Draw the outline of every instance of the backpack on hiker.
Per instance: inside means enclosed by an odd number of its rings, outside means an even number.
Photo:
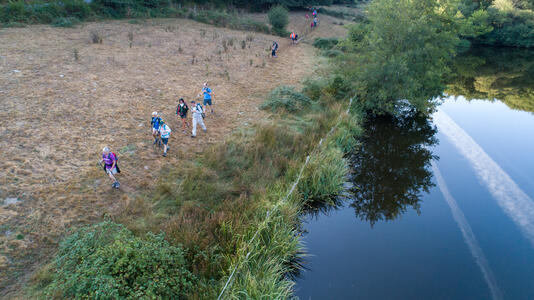
[[[200,112],[203,119],[207,116],[205,115],[202,105],[199,103],[197,103],[196,106],[197,111],[199,111]]]
[[[109,160],[112,153],[114,155],[116,160],[115,167],[117,171],[117,173],[120,173],[120,169],[118,165],[118,156],[113,152],[109,152],[108,154],[108,158]],[[103,169],[106,173],[107,172],[106,165],[104,162]]]

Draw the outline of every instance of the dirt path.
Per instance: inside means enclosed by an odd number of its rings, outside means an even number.
[[[163,166],[180,166],[182,160],[192,158],[210,144],[221,140],[233,130],[249,126],[267,116],[257,108],[269,91],[279,85],[299,85],[302,79],[314,73],[318,63],[312,46],[304,42],[292,47],[288,40],[256,33],[248,33],[212,27],[187,20],[165,19],[136,24],[120,21],[86,24],[78,28],[60,29],[47,26],[36,26],[0,30],[0,105],[0,204],[7,198],[17,198],[19,203],[0,205],[0,296],[12,291],[13,284],[54,250],[57,242],[70,227],[100,220],[103,215],[116,212],[139,193],[154,185]],[[207,79],[215,93],[214,106],[217,114],[206,118],[207,134],[200,133],[196,140],[182,133],[174,112],[180,96],[189,101],[195,98]],[[164,158],[151,145],[149,120],[151,111],[160,111],[173,130],[168,157]],[[122,173],[120,190],[111,189],[109,180],[96,163],[105,144],[119,154]],[[307,37],[341,35],[347,31],[343,28],[329,26],[326,16],[324,23]],[[278,59],[271,59],[269,48],[273,39],[281,40]],[[91,44],[91,32],[98,32],[103,38],[103,44]],[[302,16],[296,15],[290,27],[302,26]],[[128,32],[133,32],[133,44],[129,47]]]

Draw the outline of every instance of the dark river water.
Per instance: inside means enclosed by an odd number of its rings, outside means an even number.
[[[429,121],[412,115],[374,119],[365,124],[366,134],[350,163],[353,167],[351,196],[334,208],[322,208],[319,213],[305,216],[303,240],[308,253],[306,270],[302,271],[295,287],[296,295],[303,299],[534,299],[534,113],[534,56],[530,51],[476,50],[458,59],[447,92],[448,96]]]

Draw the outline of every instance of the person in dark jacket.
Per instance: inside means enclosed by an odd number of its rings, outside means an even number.
[[[183,98],[179,98],[179,103],[177,107],[176,114],[180,117],[182,125],[183,132],[186,133],[187,133],[186,128],[189,128],[189,126],[187,122],[187,114],[189,109]]]

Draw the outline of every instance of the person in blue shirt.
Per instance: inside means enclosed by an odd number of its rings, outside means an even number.
[[[152,115],[151,123],[152,129],[152,134],[154,138],[154,143],[152,144],[156,144],[158,135],[159,135],[159,129],[162,122],[162,119],[159,117],[157,112],[153,112]]]
[[[203,94],[204,98],[203,104],[205,108],[208,104],[210,108],[212,115],[214,112],[214,111],[212,107],[212,98],[213,94],[212,90],[208,87],[208,83],[206,81],[203,85],[203,87],[201,93]]]

